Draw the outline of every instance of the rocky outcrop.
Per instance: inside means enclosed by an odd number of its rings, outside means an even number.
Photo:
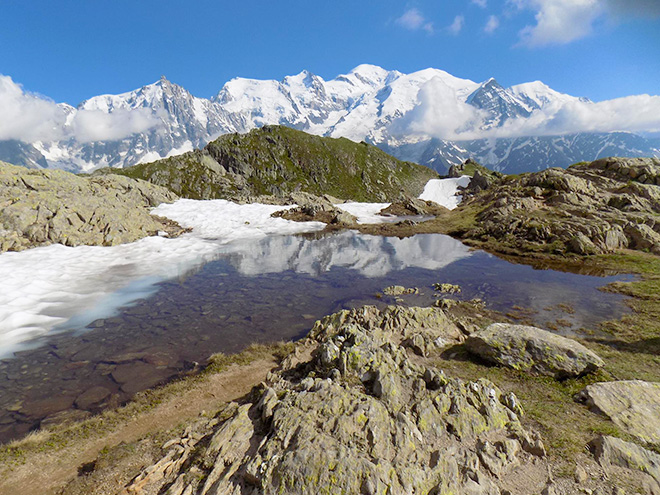
[[[520,251],[541,251],[560,254],[573,253],[584,255],[604,253],[626,248],[660,253],[660,158],[608,158],[574,165],[565,170],[554,168],[517,177],[506,177],[499,180],[496,187],[490,187],[485,191],[465,190],[463,204],[454,212],[459,215],[464,208],[478,209],[475,225],[459,233],[465,239],[487,242],[497,242]]]
[[[604,365],[603,361],[594,353],[575,341],[535,327],[500,323],[495,323],[482,330],[471,334],[466,341],[466,347],[472,353],[490,362],[518,370],[529,370],[542,374],[552,376],[559,379],[576,376],[595,371]]]
[[[356,224],[357,218],[342,209],[335,207],[333,203],[325,197],[320,197],[306,193],[297,192],[289,195],[285,202],[288,204],[293,204],[298,205],[293,208],[276,212],[271,215],[273,216],[295,221],[318,221],[333,225],[348,226]]]
[[[0,167],[0,252],[56,243],[72,246],[85,245],[114,245],[133,241],[163,231],[173,236],[182,231],[177,224],[166,219],[150,215],[149,209],[163,202],[171,202],[177,199],[176,195],[165,189],[145,182],[118,176],[80,177],[63,171],[51,170],[31,170],[2,163]]]
[[[637,380],[629,381],[620,381],[596,383],[588,386],[578,394],[578,400],[584,401],[591,410],[609,417],[615,424],[644,443],[660,445],[660,384]]]
[[[383,209],[378,213],[381,215],[409,216],[418,215],[436,215],[447,211],[446,208],[434,202],[415,198],[404,198],[393,202],[387,207]]]
[[[316,136],[282,126],[265,126],[245,134],[227,134],[208,144],[205,148],[151,163],[138,165],[125,169],[107,169],[97,172],[103,174],[114,173],[142,179],[166,187],[180,196],[193,199],[228,199],[236,201],[259,195],[286,196],[294,192],[305,192],[319,196],[326,194],[357,201],[382,202],[397,199],[401,194],[417,198],[427,181],[438,176],[431,169],[409,162],[403,162],[366,143],[356,143],[344,138],[336,139]]]
[[[340,493],[371,494],[450,493],[499,494],[504,481],[535,465],[531,460],[546,453],[538,436],[525,429],[520,421],[522,410],[513,394],[505,394],[485,378],[470,383],[446,376],[441,370],[414,362],[403,347],[412,337],[438,348],[462,340],[462,334],[440,309],[389,307],[381,311],[373,307],[341,312],[317,322],[302,348],[312,349],[310,360],[291,355],[279,371],[270,373],[267,383],[253,393],[246,403],[232,405],[204,426],[201,434],[190,433],[165,444],[161,461],[144,469],[128,486],[125,493],[211,494]]]

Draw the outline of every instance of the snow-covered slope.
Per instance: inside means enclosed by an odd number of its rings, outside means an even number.
[[[629,156],[658,155],[660,144],[629,133],[617,132],[580,133],[580,129],[563,130],[564,122],[572,123],[571,112],[592,112],[598,105],[583,99],[560,93],[537,81],[505,88],[492,78],[481,83],[459,78],[441,70],[431,68],[408,74],[366,64],[328,81],[307,71],[277,81],[236,78],[226,83],[214,98],[198,98],[163,77],[157,82],[128,93],[96,96],[75,107],[63,104],[59,106],[62,116],[57,141],[0,141],[0,159],[33,167],[53,167],[76,171],[89,171],[103,166],[124,167],[181,153],[202,146],[223,133],[243,132],[268,124],[281,124],[315,134],[371,142],[400,158],[425,164],[440,171],[471,156],[494,168],[517,171],[548,166],[565,166],[574,161],[592,159],[613,152]]]

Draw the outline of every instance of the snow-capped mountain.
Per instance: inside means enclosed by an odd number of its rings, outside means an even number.
[[[77,106],[58,105],[62,115],[58,139],[47,141],[0,141],[0,159],[33,167],[53,167],[76,171],[88,171],[104,166],[125,167],[202,147],[221,134],[245,131],[268,124],[281,124],[315,134],[371,142],[400,158],[426,164],[442,172],[450,165],[471,157],[495,169],[514,172],[568,164],[608,155],[660,155],[660,143],[629,132],[603,132],[597,124],[575,129],[573,115],[598,117],[599,103],[560,93],[537,81],[505,88],[492,78],[482,83],[459,78],[438,69],[427,69],[407,74],[370,65],[360,65],[348,73],[327,81],[307,71],[279,80],[231,79],[212,99],[198,98],[163,77],[157,82],[124,94],[95,96]]]

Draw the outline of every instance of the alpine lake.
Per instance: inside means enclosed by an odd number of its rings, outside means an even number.
[[[307,333],[318,318],[340,310],[368,305],[404,304],[428,306],[441,297],[484,300],[487,308],[522,317],[535,325],[567,335],[582,335],[596,330],[600,321],[616,318],[629,311],[623,296],[598,290],[612,281],[631,280],[626,276],[590,276],[551,270],[538,270],[526,265],[510,263],[483,251],[473,250],[449,237],[438,234],[420,234],[403,239],[365,235],[350,231],[270,237],[259,240],[237,241],[220,248],[216,258],[175,279],[155,282],[149,295],[116,309],[112,316],[90,322],[75,316],[55,331],[34,340],[30,347],[0,361],[0,443],[19,437],[33,429],[61,421],[89,416],[106,408],[119,406],[137,393],[203,366],[212,353],[237,353],[251,344],[299,339]],[[420,289],[416,295],[384,296],[383,289],[394,285]],[[436,282],[460,285],[460,294],[441,295],[432,288]]]

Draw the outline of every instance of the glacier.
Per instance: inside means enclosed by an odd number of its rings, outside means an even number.
[[[280,124],[322,136],[342,137],[374,144],[401,159],[418,162],[443,172],[450,166],[470,157],[494,169],[512,173],[595,159],[607,155],[660,156],[660,140],[645,137],[634,132],[660,130],[660,97],[644,95],[597,103],[555,91],[540,81],[524,83],[505,88],[492,78],[481,83],[456,77],[442,70],[430,68],[408,74],[365,64],[327,81],[306,70],[278,81],[235,78],[226,83],[215,96],[207,99],[194,96],[184,88],[162,77],[159,81],[120,95],[99,95],[74,106],[59,104],[58,139],[0,141],[0,160],[35,168],[52,167],[77,172],[89,172],[101,167],[125,167],[158,159],[202,147],[222,134],[247,131],[268,124]],[[641,105],[639,125],[629,116]],[[140,130],[120,138],[113,137],[134,127]],[[562,143],[561,150],[552,144],[557,141]],[[595,117],[585,123],[585,115]],[[93,129],[97,121],[102,130]]]

